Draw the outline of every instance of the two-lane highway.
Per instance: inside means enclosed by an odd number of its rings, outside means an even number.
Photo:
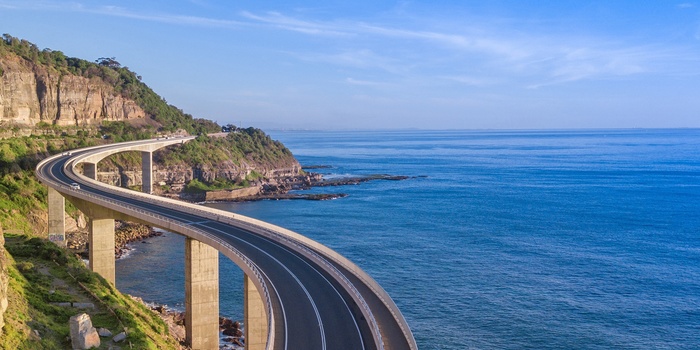
[[[332,256],[338,254],[326,248],[321,249],[276,233],[267,227],[260,227],[245,221],[234,225],[230,219],[215,220],[211,215],[203,215],[191,205],[166,203],[152,195],[147,201],[141,194],[135,195],[87,179],[73,172],[73,161],[82,155],[94,152],[99,148],[75,151],[69,156],[55,156],[37,166],[37,174],[44,183],[55,188],[68,197],[86,199],[98,205],[104,202],[117,203],[119,212],[127,216],[133,216],[137,212],[145,212],[181,226],[196,230],[233,248],[236,254],[243,254],[261,273],[260,282],[265,286],[268,293],[266,301],[270,306],[274,320],[274,344],[267,344],[269,349],[416,349],[415,342],[401,314],[385,292],[366,274],[356,272],[360,269]],[[65,186],[74,182],[80,183],[80,190],[70,189]],[[233,252],[221,251],[230,258]],[[222,211],[219,216],[233,216]],[[120,147],[116,144],[104,147]],[[214,209],[206,210],[212,212],[218,212]]]

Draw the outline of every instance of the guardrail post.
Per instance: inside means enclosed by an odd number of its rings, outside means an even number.
[[[115,285],[115,223],[114,218],[90,217],[89,230],[89,266],[92,271],[99,274],[108,281]]]
[[[214,248],[199,241],[186,237],[185,248],[185,309],[186,342],[193,349],[219,349],[219,276],[218,251]]]
[[[268,335],[266,310],[260,294],[250,278],[244,274],[244,317],[245,339],[245,350],[265,350]]]
[[[152,192],[153,175],[152,166],[152,152],[148,151],[141,151],[142,161],[142,192],[149,194]]]
[[[66,248],[65,229],[65,199],[58,191],[51,187],[48,187],[48,239],[58,245]]]

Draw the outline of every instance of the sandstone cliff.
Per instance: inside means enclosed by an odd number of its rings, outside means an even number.
[[[90,78],[68,74],[63,74],[50,67],[39,65],[15,55],[6,55],[0,58],[0,124],[31,127],[40,122],[62,126],[82,126],[99,125],[103,120],[116,121],[145,118],[146,114],[135,102],[123,97],[101,79],[97,78]]]
[[[230,160],[214,165],[199,165],[191,166],[184,164],[165,166],[157,164],[158,160],[157,151],[154,157],[154,192],[161,193],[160,186],[166,186],[173,191],[180,191],[186,184],[195,179],[204,182],[211,182],[217,179],[237,180],[247,178],[251,173],[256,172],[263,176],[257,184],[277,183],[280,179],[298,176],[301,171],[301,167],[297,160],[292,156],[277,161],[273,163],[265,162],[246,161],[237,164]],[[101,164],[96,178],[102,182],[116,186],[129,187],[141,185],[142,181],[141,168],[133,166],[129,167],[117,166],[108,161]]]

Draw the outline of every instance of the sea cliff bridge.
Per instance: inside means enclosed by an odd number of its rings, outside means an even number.
[[[186,340],[193,349],[218,349],[219,341],[218,325],[219,303],[218,253],[225,255],[244,271],[244,316],[246,349],[417,349],[411,330],[389,295],[367,274],[346,258],[319,243],[286,229],[237,214],[151,195],[152,185],[152,152],[160,148],[189,141],[195,137],[184,137],[127,142],[79,149],[50,157],[38,164],[36,171],[38,178],[48,187],[49,239],[60,245],[65,245],[65,198],[89,217],[89,268],[115,284],[114,233],[114,219],[144,223],[186,236],[185,259],[185,291]],[[96,182],[97,163],[109,155],[126,151],[137,151],[142,153],[142,193]],[[82,164],[82,174],[75,170]]]

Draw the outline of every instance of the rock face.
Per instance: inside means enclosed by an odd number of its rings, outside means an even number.
[[[264,184],[271,183],[275,184],[284,183],[285,179],[299,176],[301,167],[295,157],[291,156],[277,164],[261,164],[250,161],[238,165],[230,160],[216,166],[200,165],[196,166],[178,165],[166,167],[154,165],[154,192],[159,193],[159,184],[168,185],[175,192],[179,191],[189,182],[194,179],[205,182],[210,182],[216,179],[222,179],[234,180],[244,178],[254,171],[262,175],[265,179]],[[124,187],[139,186],[142,182],[141,169],[111,168],[101,168],[108,171],[98,171],[97,176],[98,181],[112,185]],[[255,189],[245,189],[246,195],[254,195],[249,191],[260,192],[259,186],[252,184]],[[229,193],[230,196],[241,196],[237,193]],[[154,154],[154,163],[159,161]]]
[[[0,227],[0,336],[2,336],[2,328],[4,325],[4,313],[7,308],[8,304],[7,294],[8,288],[7,261],[5,257],[5,253],[4,244],[5,243],[3,231],[1,224]]]
[[[99,125],[103,120],[118,121],[146,117],[146,113],[133,101],[123,97],[99,78],[91,79],[80,76],[59,73],[34,64],[16,56],[9,55],[0,59],[0,123],[31,127],[41,122],[63,126]]]
[[[237,198],[254,196],[259,194],[261,190],[260,185],[251,187],[233,190],[211,191],[204,194],[205,196],[204,201],[223,201],[232,200]]]
[[[85,313],[80,314],[70,318],[70,335],[73,349],[88,349],[100,346],[100,340],[98,332],[93,326],[89,315]]]

